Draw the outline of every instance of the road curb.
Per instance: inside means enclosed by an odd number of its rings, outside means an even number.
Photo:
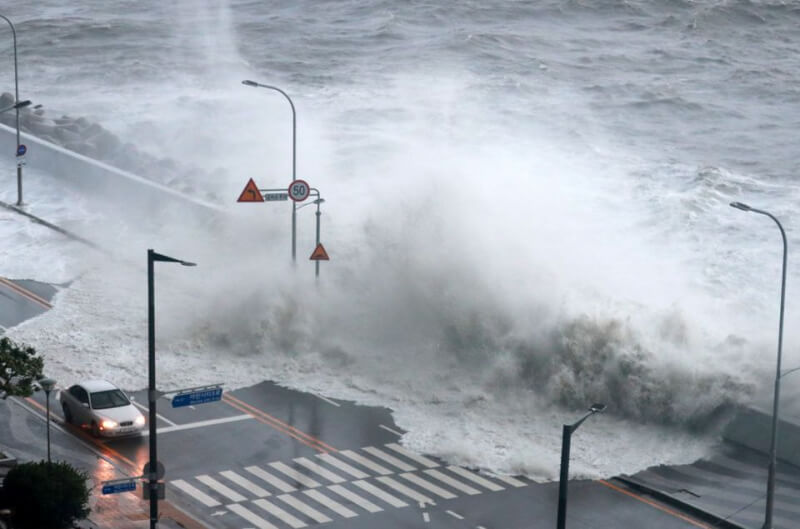
[[[717,514],[700,508],[684,501],[676,497],[671,494],[652,487],[630,476],[616,476],[614,479],[639,492],[645,493],[665,503],[689,513],[696,517],[717,527],[725,529],[750,529],[736,523],[732,522]]]

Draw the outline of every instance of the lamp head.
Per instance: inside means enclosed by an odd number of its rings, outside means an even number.
[[[750,206],[740,202],[734,202],[730,203],[730,206],[743,211],[751,211],[752,208]]]
[[[51,378],[41,378],[38,382],[42,389],[48,394],[56,385],[57,381]]]
[[[25,100],[15,103],[14,108],[18,109],[26,107],[31,105],[33,103],[29,100]]]
[[[243,80],[242,83],[244,85],[253,87],[257,87],[258,85],[259,84],[251,80]]]
[[[191,267],[197,266],[197,264],[192,262],[184,261],[180,261],[180,264],[184,266]]]
[[[593,403],[589,409],[590,412],[595,413],[599,413],[603,412],[606,408],[606,405],[602,403]]]

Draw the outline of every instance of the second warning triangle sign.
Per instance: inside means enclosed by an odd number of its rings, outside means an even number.
[[[319,243],[311,255],[309,260],[317,260],[315,261],[324,260],[329,260],[329,256],[321,243]]]
[[[238,198],[237,202],[264,202],[263,197],[257,186],[252,178],[251,178]]]

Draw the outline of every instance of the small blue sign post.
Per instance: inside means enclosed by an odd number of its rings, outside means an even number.
[[[126,480],[128,481],[110,482],[103,485],[102,490],[103,495],[135,491],[136,489],[136,482],[133,480]]]
[[[18,145],[16,156],[20,157],[25,155],[27,151],[27,146],[23,144],[19,144],[21,145]]]
[[[204,388],[199,390],[175,395],[172,400],[172,408],[189,406],[206,403],[220,401],[222,396],[223,391],[222,387],[214,387],[212,388]]]

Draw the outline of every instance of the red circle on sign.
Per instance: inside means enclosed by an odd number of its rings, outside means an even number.
[[[310,188],[309,184],[305,181],[301,179],[292,181],[288,188],[288,192],[289,196],[293,201],[297,202],[301,202],[308,198],[310,192]]]

